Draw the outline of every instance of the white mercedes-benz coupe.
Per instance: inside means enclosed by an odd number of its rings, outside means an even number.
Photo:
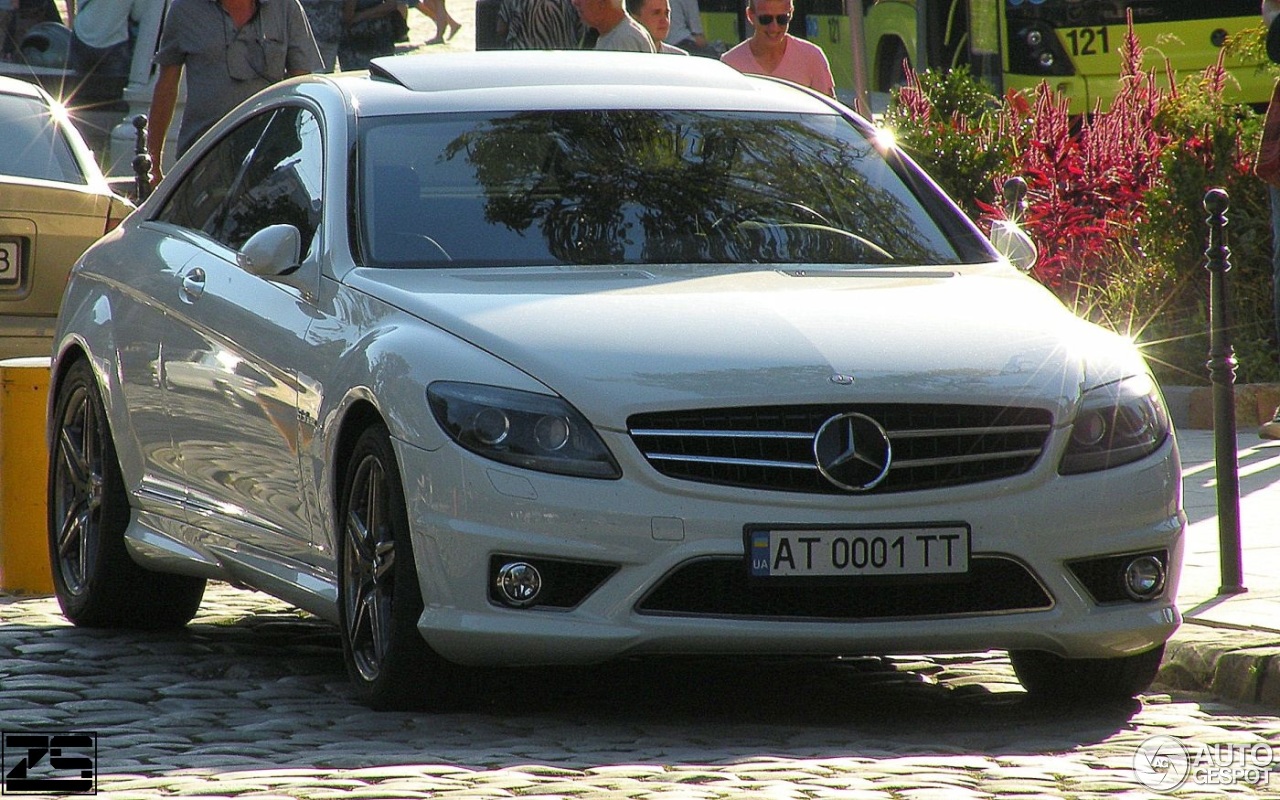
[[[183,626],[197,610],[206,579],[225,579],[270,593],[339,625],[349,673],[362,700],[375,707],[443,707],[460,700],[469,666],[584,664],[658,655],[795,657],[1006,650],[1029,693],[1086,700],[1130,697],[1148,687],[1180,616],[1175,604],[1184,533],[1178,452],[1161,393],[1133,344],[1078,318],[1024,272],[1035,252],[1020,230],[1000,225],[989,240],[888,138],[833,100],[782,82],[743,75],[709,59],[590,52],[487,52],[376,59],[370,72],[295,78],[251,98],[204,135],[142,206],[76,264],[62,303],[50,397],[49,533],[57,593],[67,618],[83,627]]]

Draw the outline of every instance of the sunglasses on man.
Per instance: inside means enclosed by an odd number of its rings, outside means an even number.
[[[789,22],[791,18],[791,14],[758,14],[755,18],[758,23],[762,26],[767,26],[771,25],[776,21],[779,26],[786,26]]]

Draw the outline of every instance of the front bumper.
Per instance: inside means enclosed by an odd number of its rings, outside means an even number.
[[[1172,437],[1157,453],[1139,462],[1103,472],[1059,477],[1052,445],[1036,469],[1015,478],[940,490],[868,496],[839,496],[760,492],[667,479],[650,469],[623,434],[605,436],[625,475],[618,481],[576,479],[506,468],[449,446],[430,452],[397,441],[425,610],[418,625],[427,642],[444,658],[467,665],[591,664],[622,656],[660,654],[818,655],[973,652],[991,649],[1039,649],[1070,657],[1116,657],[1144,651],[1165,641],[1180,623],[1176,598],[1184,534],[1177,449]],[[857,612],[828,615],[653,611],[648,601],[672,574],[693,563],[730,559],[746,568],[744,527],[752,525],[894,525],[960,522],[970,527],[972,559],[1010,563],[1024,569],[1049,601],[1026,608],[960,611],[909,609],[899,616],[882,608],[872,617],[859,618]],[[489,590],[495,553],[522,559],[550,559],[612,568],[604,580],[571,608],[510,608],[493,601]],[[1162,593],[1150,601],[1097,602],[1067,564],[1098,556],[1163,550],[1168,554],[1168,578]],[[876,578],[887,592],[911,593],[913,584]]]

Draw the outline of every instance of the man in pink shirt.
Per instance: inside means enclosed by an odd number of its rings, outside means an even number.
[[[834,97],[834,81],[825,53],[816,45],[788,34],[787,27],[793,15],[792,0],[748,0],[746,15],[754,30],[753,35],[720,56],[723,62],[744,73],[762,74],[782,78]]]

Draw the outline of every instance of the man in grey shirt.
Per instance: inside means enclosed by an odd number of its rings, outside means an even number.
[[[290,76],[322,71],[325,67],[299,0],[173,0],[165,19],[159,49],[153,61],[160,67],[151,105],[148,143],[153,165],[153,180],[158,182],[162,174],[163,146],[172,118],[185,65],[187,96],[176,149],[179,156],[203,133],[231,109],[261,89]]]
[[[670,29],[665,41],[694,54],[715,57],[719,56],[709,45],[703,30],[699,6],[697,0],[671,0]]]
[[[574,0],[574,4],[585,24],[599,32],[599,37],[593,49],[652,53],[656,52],[654,43],[648,32],[628,14],[623,6],[623,0]]]

